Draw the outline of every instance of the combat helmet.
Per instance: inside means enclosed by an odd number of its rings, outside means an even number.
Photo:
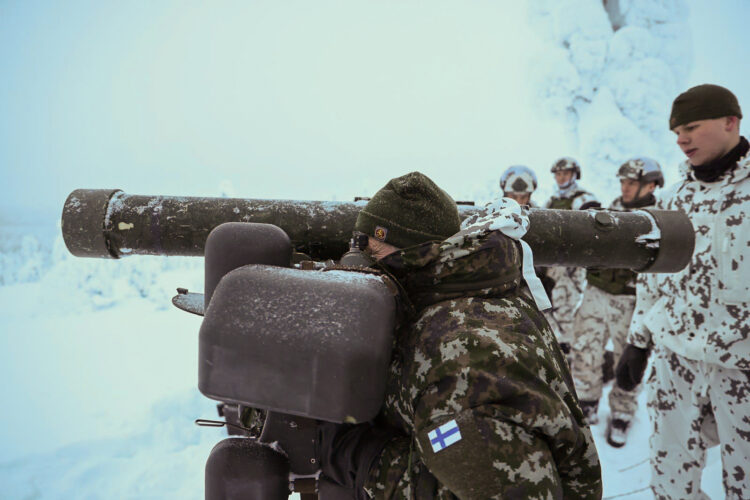
[[[625,162],[619,167],[617,175],[618,179],[629,179],[638,181],[642,185],[654,181],[657,187],[664,187],[664,178],[660,166],[656,160],[646,157],[635,157]]]
[[[581,180],[581,169],[580,165],[576,160],[571,157],[562,157],[555,161],[550,169],[550,173],[554,173],[558,171],[571,170],[575,171],[575,176],[576,180]]]
[[[529,167],[522,165],[514,165],[507,168],[503,173],[500,179],[500,187],[504,193],[526,193],[531,194],[537,189],[538,183],[536,175]]]

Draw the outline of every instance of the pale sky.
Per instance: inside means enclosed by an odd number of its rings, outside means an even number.
[[[561,124],[535,113],[524,77],[536,39],[527,24],[522,1],[430,2],[301,1],[213,2],[30,2],[0,1],[0,212],[23,206],[23,212],[42,211],[57,217],[67,193],[77,188],[119,188],[133,194],[219,195],[221,185],[231,185],[236,197],[347,200],[374,192],[390,177],[421,169],[458,199],[497,179],[507,164],[526,163],[541,172],[568,147]],[[750,37],[741,27],[750,12],[750,0],[722,1],[720,11],[708,0],[692,1],[695,55],[695,83],[703,83],[707,75],[731,88],[750,110],[750,80],[746,63]]]

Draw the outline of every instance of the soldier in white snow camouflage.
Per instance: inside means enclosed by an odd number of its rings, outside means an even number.
[[[599,207],[600,204],[594,195],[581,187],[578,182],[581,178],[581,168],[579,163],[575,159],[568,157],[562,157],[554,162],[550,170],[554,175],[557,186],[557,190],[547,203],[546,208],[552,209],[579,210],[584,210],[588,208]]]
[[[750,499],[750,316],[750,144],[740,133],[741,110],[736,98],[728,89],[714,85],[701,85],[690,89],[675,99],[670,119],[670,127],[677,135],[677,143],[688,159],[681,167],[682,179],[658,203],[659,208],[684,211],[692,222],[696,236],[695,252],[689,266],[675,274],[640,276],[637,288],[637,303],[626,348],[616,368],[618,383],[624,387],[634,387],[643,375],[649,350],[655,351],[654,370],[647,383],[649,413],[655,428],[650,441],[652,470],[651,487],[657,499],[707,499],[700,486],[707,448],[720,444],[725,494],[728,499]]]
[[[509,198],[513,199],[521,205],[536,207],[531,198],[533,193],[537,189],[538,183],[537,178],[534,172],[529,167],[522,165],[514,165],[507,168],[500,177],[500,187],[503,192],[503,196]]]
[[[547,276],[554,284],[550,292],[550,299],[552,303],[552,310],[547,316],[566,354],[570,355],[571,346],[574,340],[573,325],[575,312],[582,297],[586,284],[586,273],[584,269],[571,267],[549,267],[547,271]],[[589,208],[599,207],[600,204],[594,195],[579,186],[578,182],[581,178],[581,167],[575,159],[568,157],[562,157],[554,162],[550,170],[554,175],[557,186],[557,191],[546,204],[548,209],[583,210]]]
[[[510,198],[522,205],[538,209],[538,205],[531,199],[538,186],[538,180],[533,170],[527,166],[521,165],[514,165],[507,168],[500,177],[500,187],[503,192],[503,197]],[[534,270],[541,281],[548,296],[552,293],[555,282],[547,274],[547,269],[543,267],[538,267]],[[550,308],[544,313],[550,323],[555,322]]]
[[[574,325],[575,339],[572,349],[573,356],[572,371],[582,408],[590,425],[598,423],[597,410],[604,380],[602,367],[608,340],[613,342],[615,360],[619,357],[627,341],[627,335],[635,305],[635,288],[636,272],[626,269],[587,270],[587,285],[581,305],[576,313]],[[622,195],[613,201],[609,208],[613,210],[630,210],[653,206],[656,202],[653,190],[665,184],[659,164],[651,158],[638,157],[628,160],[619,167],[617,175],[620,180]],[[609,395],[610,417],[607,430],[607,440],[612,446],[619,447],[624,445],[632,418],[636,411],[638,388],[627,391],[615,384]]]

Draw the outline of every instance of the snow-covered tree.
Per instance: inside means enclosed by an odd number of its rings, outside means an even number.
[[[551,116],[559,117],[566,121],[572,142],[577,145],[577,151],[559,153],[577,155],[585,171],[614,172],[610,178],[603,174],[603,188],[608,196],[614,196],[618,190],[614,170],[629,157],[639,155],[652,156],[665,166],[679,160],[667,125],[671,101],[682,90],[690,69],[692,54],[690,35],[687,25],[688,10],[685,0],[536,0],[529,5],[529,21],[546,43],[532,69],[532,78],[540,107]],[[665,169],[666,177],[670,180],[671,169]]]

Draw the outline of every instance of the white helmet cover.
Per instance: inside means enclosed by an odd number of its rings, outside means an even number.
[[[581,179],[581,169],[580,165],[574,158],[570,157],[562,157],[555,161],[550,169],[550,173],[554,173],[558,171],[571,170],[575,172],[576,177],[577,181]]]
[[[664,187],[664,178],[660,166],[656,160],[646,157],[635,157],[625,162],[619,167],[617,175],[618,179],[630,179],[638,181],[643,184],[651,182],[655,182],[658,187]]]
[[[520,193],[532,193],[536,190],[538,183],[536,175],[529,167],[522,165],[515,165],[507,168],[500,178],[500,186],[503,192]]]

